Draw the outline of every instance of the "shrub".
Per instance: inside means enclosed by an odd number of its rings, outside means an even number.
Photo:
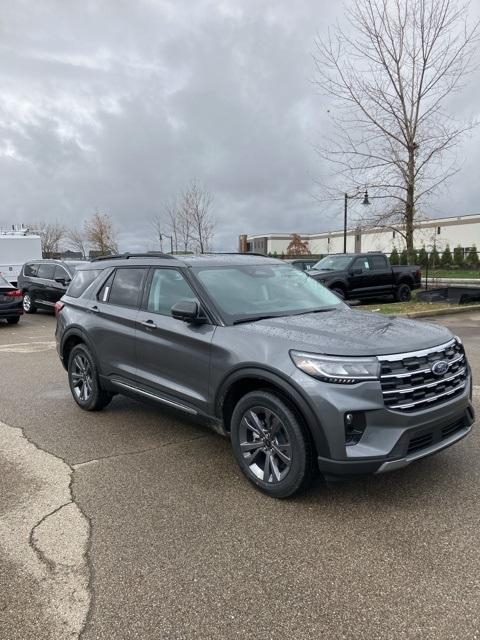
[[[442,254],[440,263],[442,267],[446,268],[450,268],[452,266],[453,260],[451,251],[449,246],[448,243],[445,249]]]
[[[394,247],[390,255],[390,264],[393,265],[399,265],[399,255],[397,250],[396,247]]]
[[[463,267],[465,262],[463,249],[459,244],[458,246],[454,248],[453,263],[458,267]]]

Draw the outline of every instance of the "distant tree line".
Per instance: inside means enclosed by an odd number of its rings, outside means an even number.
[[[479,259],[477,249],[474,244],[466,253],[461,246],[454,247],[453,254],[448,243],[441,254],[435,246],[428,253],[424,245],[420,250],[413,249],[410,260],[406,249],[399,253],[395,247],[390,254],[390,263],[393,265],[398,265],[417,264],[424,268],[428,265],[431,268],[457,269],[462,268],[468,268],[477,269],[479,266]]]

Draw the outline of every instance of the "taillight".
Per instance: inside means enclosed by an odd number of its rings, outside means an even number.
[[[63,302],[59,301],[58,300],[55,304],[54,308],[55,310],[55,317],[56,315],[57,317],[64,307],[65,306]]]
[[[22,291],[18,289],[16,289],[6,293],[6,296],[9,297],[22,297]]]

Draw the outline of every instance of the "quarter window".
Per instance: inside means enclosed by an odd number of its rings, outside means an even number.
[[[150,288],[147,305],[147,311],[169,316],[171,315],[171,307],[178,302],[187,300],[190,301],[198,301],[190,286],[178,270],[165,268],[166,269],[155,269],[153,275]]]
[[[101,270],[90,269],[88,270],[76,271],[72,281],[67,291],[67,295],[71,296],[76,298],[81,296],[84,292],[94,281],[100,274]]]
[[[71,276],[68,273],[62,266],[58,265],[55,267],[54,278],[54,279],[58,279],[62,278],[63,280],[67,281],[71,280]]]
[[[108,301],[111,304],[135,309],[138,305],[142,286],[143,277],[145,272],[145,268],[120,268],[116,270]]]

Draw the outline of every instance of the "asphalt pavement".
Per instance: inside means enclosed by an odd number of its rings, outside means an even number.
[[[71,399],[66,376],[54,349],[54,317],[41,313],[23,318],[18,326],[0,325],[0,640],[115,639],[316,639],[480,639],[480,547],[477,542],[480,519],[480,437],[477,430],[456,446],[398,472],[327,487],[319,481],[304,495],[285,501],[275,501],[254,490],[237,469],[228,441],[193,422],[160,408],[117,396],[104,412],[83,413]],[[480,380],[480,314],[468,313],[438,319],[464,339],[476,380]],[[478,386],[474,404],[480,409]]]

